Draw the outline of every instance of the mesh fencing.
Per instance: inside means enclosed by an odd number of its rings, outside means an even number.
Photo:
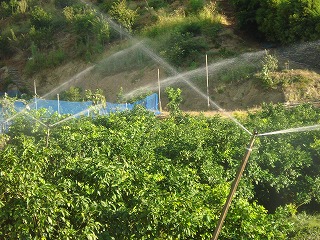
[[[0,121],[1,125],[0,132],[6,131],[10,125],[10,121],[7,121],[12,119],[12,112],[18,113],[27,110],[33,110],[46,109],[49,114],[57,113],[63,115],[77,115],[88,113],[93,105],[92,101],[79,102],[75,102],[55,100],[46,100],[42,99],[34,98],[27,104],[21,101],[15,101],[13,105],[13,109],[9,110],[7,106],[0,104]],[[132,110],[136,105],[140,105],[144,107],[155,114],[160,114],[159,107],[158,94],[155,93],[141,100],[137,101],[133,103],[115,103],[107,102],[105,107],[99,109],[99,115],[106,115],[111,113],[120,112],[128,110]]]

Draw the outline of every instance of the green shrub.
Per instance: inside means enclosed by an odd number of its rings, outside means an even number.
[[[83,101],[82,93],[82,89],[78,87],[70,87],[70,89],[68,90],[63,91],[60,95],[60,100],[71,101]]]
[[[33,10],[31,12],[31,24],[35,26],[35,28],[40,29],[44,28],[48,28],[51,26],[52,18],[53,18],[51,13],[46,12],[44,9],[38,6],[35,6]]]
[[[203,37],[194,37],[191,33],[187,32],[186,33],[176,32],[177,33],[172,33],[163,41],[163,45],[161,51],[160,49],[161,54],[173,64],[177,66],[188,66],[192,62],[198,60],[199,55],[204,52],[208,49],[208,44]]]
[[[252,32],[252,29],[257,29],[267,40],[285,43],[292,43],[298,41],[312,41],[320,38],[319,24],[320,14],[320,2],[311,0],[299,0],[287,1],[281,0],[269,1],[247,0],[233,0],[238,14],[238,19],[240,27]]]
[[[12,14],[11,9],[9,5],[6,1],[1,1],[0,10],[0,12],[1,16],[6,17],[10,16]]]
[[[1,34],[0,37],[0,57],[1,55],[0,59],[2,57],[8,56],[13,53],[13,50],[11,48],[10,42],[7,36]]]
[[[258,29],[258,27],[256,19],[256,11],[260,8],[263,1],[257,0],[232,0],[232,2],[235,8],[235,12],[237,17],[237,24],[239,28],[248,31],[255,33]]]
[[[156,43],[154,47],[166,58],[173,64],[177,66],[187,66],[199,60],[200,55],[204,53],[209,47],[210,41],[214,42],[217,41],[217,37],[218,33],[221,28],[221,23],[215,8],[215,3],[205,5],[198,14],[190,16],[186,16],[183,10],[178,10],[170,14],[160,11],[158,14],[158,21],[153,25],[144,29],[144,34],[154,39]]]
[[[259,77],[262,81],[262,85],[266,88],[275,88],[279,83],[272,75],[271,73],[276,71],[277,69],[278,71],[278,60],[275,56],[270,54],[266,51],[266,54],[262,61],[262,69],[259,75]]]
[[[40,52],[34,42],[31,46],[31,56],[30,60],[27,61],[25,66],[25,70],[27,74],[32,74],[38,71],[46,68],[50,68],[58,66],[66,59],[66,55],[64,51],[62,49],[52,50],[48,52]]]
[[[33,26],[31,26],[29,33],[29,37],[31,41],[35,43],[40,48],[45,48],[49,46],[54,41],[53,36],[53,29],[51,28],[45,28],[37,29]]]
[[[133,111],[89,118],[72,119],[50,129],[49,143],[46,147],[46,127],[33,120],[45,115],[39,112],[30,112],[34,118],[18,116],[9,130],[5,146],[0,153],[0,209],[0,235],[10,239],[23,238],[32,239],[44,237],[52,239],[74,238],[89,239],[99,238],[106,239],[210,239],[226,198],[248,136],[237,128],[234,123],[224,118],[216,117],[212,118],[181,116],[181,121],[171,118],[161,121],[141,107],[136,107]],[[279,147],[273,150],[274,142],[263,138],[261,144],[257,143],[258,149],[254,149],[251,164],[247,169],[231,207],[221,234],[221,239],[287,239],[294,226],[292,216],[296,209],[293,204],[280,207],[272,214],[253,199],[254,190],[250,185],[251,181],[269,180],[271,184],[279,178],[286,180],[291,177],[281,171],[279,176],[261,174],[253,175],[263,166],[269,170],[268,165],[274,163],[277,154],[287,153],[287,141],[281,142]],[[278,123],[280,110],[274,110],[276,114],[260,113],[253,119],[263,124],[266,119]],[[289,161],[293,164],[289,170],[305,169],[306,165],[294,159],[285,158],[276,162],[281,169]],[[54,115],[52,119],[40,119],[49,123],[65,118]],[[305,140],[304,144],[310,143],[311,138],[306,138],[299,134],[295,140]],[[306,119],[313,115],[302,115],[294,112],[295,120],[301,115]],[[265,163],[261,160],[261,155],[266,157]],[[288,111],[284,116],[289,118]],[[311,113],[311,109],[303,108]]]
[[[87,7],[77,7],[69,6],[64,8],[63,12],[66,20],[78,37],[78,43],[75,47],[79,55],[85,55],[87,61],[91,60],[92,55],[103,50],[104,44],[108,42],[110,38],[110,30],[109,25],[105,19],[101,16],[97,15],[95,10],[91,8]]]
[[[126,0],[117,0],[119,1],[113,3],[110,10],[109,11],[110,16],[123,26],[130,32],[132,31],[132,28],[135,22],[138,15],[136,10],[131,10],[127,5],[127,4]]]
[[[187,13],[190,14],[196,14],[200,12],[200,10],[202,10],[205,4],[205,1],[203,0],[189,0],[187,6]]]
[[[54,0],[54,2],[55,6],[62,9],[68,6],[71,6],[77,3],[77,1],[75,0]]]
[[[180,105],[182,101],[181,90],[180,88],[175,89],[171,87],[167,87],[165,91],[169,100],[169,102],[167,105],[167,107],[172,117],[177,117],[177,116],[182,114],[182,112],[180,109]]]

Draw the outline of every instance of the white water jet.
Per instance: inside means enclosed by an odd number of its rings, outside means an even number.
[[[7,123],[13,119],[21,114],[22,114],[27,111],[27,108],[26,108],[21,111],[15,114],[9,118],[4,121],[6,123]]]
[[[205,76],[206,72],[206,67],[201,67],[194,70],[188,71],[171,76],[164,79],[160,80],[161,86],[164,87],[171,85],[173,83],[177,83],[186,80],[190,81],[190,78],[194,77]],[[258,51],[260,52],[250,53],[250,55],[247,53],[240,56],[228,59],[215,63],[210,64],[208,67],[208,71],[209,73],[213,73],[218,70],[228,66],[237,62],[244,58],[247,58],[260,57],[262,53],[263,55],[263,51]],[[142,92],[157,90],[158,88],[158,83],[150,83],[134,90],[124,95],[125,98],[129,98],[133,97],[137,94],[139,94]],[[243,64],[243,61],[240,62]]]
[[[205,75],[205,68],[201,68],[188,72],[180,74],[180,73],[165,61],[149,49],[146,46],[142,45],[143,49],[147,52],[148,55],[165,67],[175,74],[175,76],[165,79],[159,82],[167,84],[171,83],[176,80],[179,79],[184,82],[202,97],[207,100],[208,96],[191,82],[189,78],[200,72]],[[264,51],[260,51],[253,53],[247,53],[235,58],[225,60],[221,62],[212,64],[209,67],[210,71],[233,63],[237,60],[239,60],[242,58],[246,58],[258,57],[264,54]],[[209,103],[213,106],[223,114],[229,118],[233,121],[240,127],[251,135],[253,134],[246,128],[236,119],[232,116],[215,102],[209,98]],[[141,92],[143,90],[148,90],[152,89],[156,89],[156,83],[144,87],[133,91],[124,95],[129,97],[133,93]]]
[[[72,84],[70,83],[74,84],[75,83],[84,77],[89,71],[93,69],[94,66],[90,66],[74,76],[67,81],[55,88],[46,94],[41,97],[44,98],[49,97],[53,95],[54,95],[58,92],[59,92],[67,86],[65,85]]]
[[[279,56],[288,61],[288,64],[293,63],[297,64],[306,68],[311,68],[318,71],[320,70],[319,56],[320,52],[320,40],[316,41],[303,43],[295,44],[294,44],[288,47],[282,47],[275,49],[275,51]]]
[[[40,120],[34,117],[30,114],[27,112],[22,113],[31,118],[45,127],[48,127],[48,125],[44,123]]]
[[[320,130],[320,124],[318,124],[316,125],[306,126],[302,127],[292,128],[281,130],[270,132],[259,134],[256,136],[264,136],[275,135],[288,133],[303,132],[316,130]]]
[[[139,47],[144,53],[167,70],[174,75],[178,75],[180,74],[175,68],[162,58],[144,44],[140,44]],[[127,31],[118,24],[113,21],[107,14],[102,14],[101,12],[101,14],[114,30],[118,32],[119,34],[128,38],[131,40],[136,42],[135,38]],[[218,109],[221,113],[229,118],[233,121],[240,127],[244,130],[251,135],[253,134],[247,129],[237,120],[224,110],[216,103],[212,100],[210,98],[210,103]],[[200,89],[190,82],[190,80],[186,77],[182,77],[182,81],[184,82],[191,88],[201,96],[206,99],[207,99],[207,95],[200,90]],[[89,6],[98,11],[93,5],[92,3],[89,3],[84,0],[81,0],[82,3]],[[250,53],[246,54],[248,55],[248,56],[253,54]]]
[[[98,110],[104,107],[104,104],[99,104],[94,106],[93,106],[83,110],[82,111],[68,117],[57,122],[53,124],[48,125],[51,127],[53,127],[67,121],[75,118],[75,117],[89,113],[92,111]]]

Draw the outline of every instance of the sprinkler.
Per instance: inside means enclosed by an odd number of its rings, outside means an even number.
[[[238,170],[235,178],[233,182],[227,199],[224,206],[217,225],[215,231],[211,240],[217,240],[220,232],[222,228],[224,220],[225,220],[227,213],[232,201],[234,195],[238,186],[244,170],[248,161],[250,155],[252,151],[252,149],[255,139],[258,134],[257,130],[255,130],[252,135],[248,147],[246,148],[247,150],[244,156],[241,164]]]

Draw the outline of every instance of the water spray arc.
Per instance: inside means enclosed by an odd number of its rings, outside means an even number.
[[[70,82],[75,82],[82,78],[85,75],[91,70],[92,70],[94,66],[91,66],[89,67],[77,74],[67,81],[60,85],[44,95],[41,97],[44,98],[49,97],[53,95],[54,94],[55,94],[63,88],[68,84],[72,83]]]
[[[180,74],[177,69],[176,69],[166,61],[144,44],[139,44],[139,49],[141,50],[157,63],[161,66],[163,67],[172,74],[176,76]],[[110,25],[110,26],[122,36],[124,36],[134,42],[138,42],[137,41],[125,28],[120,27],[120,25],[113,21],[107,14],[102,14],[101,12],[101,14],[104,18]],[[209,103],[212,107],[213,106],[224,115],[229,118],[241,128],[250,135],[252,135],[252,133],[246,128],[236,119],[229,114],[224,110],[216,103],[211,99],[210,98]],[[192,83],[191,83],[189,78],[185,77],[182,77],[182,81],[186,83],[186,84],[203,98],[206,99],[208,98],[207,94],[202,92],[199,88]],[[89,6],[98,11],[99,11],[93,4],[88,2],[84,0],[81,0],[81,2],[88,6]]]
[[[311,131],[316,130],[320,130],[320,124],[318,124],[314,125],[308,126],[293,128],[281,130],[270,132],[259,134],[256,136],[264,136],[275,135],[288,133],[301,132]]]
[[[219,105],[209,98],[208,94],[203,93],[197,86],[190,82],[191,73],[181,74],[173,67],[164,60],[143,44],[136,45],[141,49],[159,64],[164,67],[176,76],[172,76],[160,82],[164,84],[169,84],[175,80],[180,79],[201,96],[205,99],[208,99],[208,105],[213,106],[230,119],[251,136],[251,138],[248,146],[231,187],[228,197],[224,206],[219,220],[213,235],[212,240],[217,240],[220,233],[225,219],[233,198],[238,186],[246,166],[252,150],[256,137],[274,135],[285,133],[300,132],[316,130],[320,130],[320,124],[306,127],[294,128],[259,134],[256,131],[252,133],[245,127],[236,119],[219,106]],[[96,110],[101,107],[98,105],[93,108],[88,110],[88,109],[59,121],[53,124],[48,125],[44,123],[30,115],[31,118],[38,122],[45,127],[47,127],[47,133],[46,144],[48,147],[50,132],[50,128],[58,125],[69,120],[87,112],[92,110]],[[132,36],[124,30],[120,26],[109,19],[109,21],[114,29],[118,29],[120,34],[132,39]],[[92,66],[80,73],[69,81],[75,81],[88,72],[94,67]],[[42,97],[48,96],[52,94],[60,89],[65,86],[68,82],[67,82],[54,89]],[[197,69],[194,73],[198,71],[203,71],[203,69]],[[87,4],[84,0],[82,2]],[[231,59],[229,63],[233,62]]]
[[[228,196],[222,211],[216,227],[212,238],[210,239],[213,240],[217,240],[222,228],[224,221],[226,217],[234,195],[236,191],[243,173],[243,171],[244,171],[252,150],[256,137],[258,137],[274,135],[290,133],[303,132],[309,131],[320,130],[320,123],[315,125],[302,127],[286,129],[282,130],[264,133],[260,134],[256,131],[252,134],[250,142],[247,148],[246,147],[247,150],[239,167],[235,178],[233,182]]]
[[[95,111],[99,110],[104,107],[104,104],[99,104],[84,110],[80,112],[70,116],[57,122],[53,124],[48,125],[51,127],[53,127],[69,120],[73,119],[77,117],[85,114],[89,114],[91,111]]]
[[[185,83],[203,98],[206,99],[208,98],[207,94],[203,92],[196,86],[192,83],[191,82],[189,78],[185,76],[179,76],[179,72],[173,67],[160,57],[147,47],[145,45],[141,45],[141,49],[151,57],[162,66],[169,70],[169,71],[175,75],[180,77],[184,83]],[[213,106],[223,114],[229,118],[241,128],[250,135],[252,135],[252,133],[239,122],[239,121],[229,114],[216,103],[211,99],[210,98],[209,102],[211,106]],[[226,62],[228,63],[232,63],[236,59],[229,59],[230,60]],[[259,52],[255,54],[263,54],[263,50]],[[252,54],[247,54],[250,55]]]
[[[210,64],[209,66],[200,68],[190,71],[182,73],[178,73],[175,69],[145,46],[141,46],[145,49],[144,50],[148,52],[151,57],[161,65],[170,70],[174,75],[174,76],[169,77],[160,81],[162,86],[162,87],[167,86],[173,83],[181,82],[185,83],[196,92],[204,99],[208,99],[208,104],[216,109],[234,122],[241,128],[251,136],[251,132],[246,128],[236,119],[232,116],[209,97],[208,94],[203,92],[196,86],[190,81],[190,77],[197,75],[204,75],[206,69],[213,71],[218,68],[224,67],[230,65],[234,63],[238,60],[242,58],[247,58],[258,57],[265,53],[262,51],[251,53],[244,54],[239,57],[228,59],[221,62]],[[157,88],[156,84],[153,83],[134,90],[126,94],[125,93],[125,97],[130,97],[142,91],[151,90],[156,90]]]

